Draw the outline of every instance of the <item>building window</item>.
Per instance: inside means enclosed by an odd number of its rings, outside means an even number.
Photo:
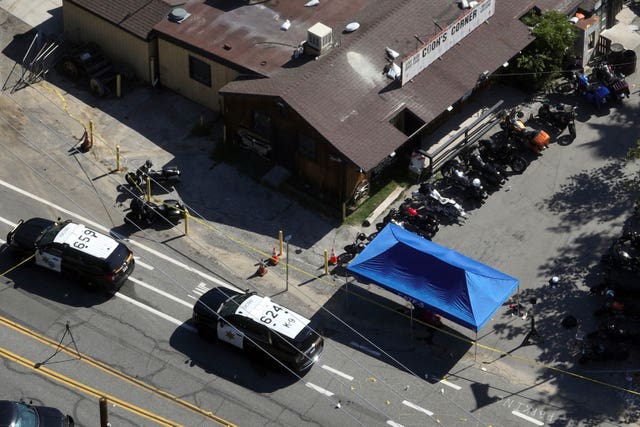
[[[254,127],[254,131],[259,134],[266,137],[271,136],[272,130],[271,118],[268,116],[257,111],[253,112]]]
[[[190,78],[197,81],[206,86],[211,87],[212,84],[211,79],[211,69],[210,65],[205,62],[198,59],[192,56],[189,56],[189,74]]]
[[[589,49],[593,49],[595,45],[595,34],[593,31],[588,37],[588,47]]]
[[[299,134],[298,140],[299,140],[298,148],[298,152],[305,157],[311,160],[316,160],[316,142],[311,138],[303,134]]]

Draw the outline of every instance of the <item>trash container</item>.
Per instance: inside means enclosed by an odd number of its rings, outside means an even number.
[[[625,50],[622,44],[618,43],[612,43],[610,46],[608,55],[607,56],[607,62],[613,67],[617,70],[618,69],[618,65],[622,63],[624,59],[623,55]]]
[[[636,69],[637,56],[635,50],[625,50],[622,55],[622,59],[618,68],[620,72],[625,75],[629,75],[634,73]]]

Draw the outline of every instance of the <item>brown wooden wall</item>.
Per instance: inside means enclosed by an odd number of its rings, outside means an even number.
[[[354,164],[348,161],[294,110],[277,97],[264,97],[252,95],[224,94],[223,99],[223,112],[226,142],[239,142],[238,131],[243,129],[255,133],[254,120],[254,110],[271,118],[272,135],[256,134],[262,139],[270,142],[273,147],[268,159],[286,168],[297,178],[310,186],[314,196],[337,208],[344,201],[350,198],[354,188],[364,176]],[[301,153],[299,138],[300,133],[315,141],[315,159],[311,159]]]
[[[151,79],[150,58],[158,55],[155,41],[145,41],[129,33],[105,20],[94,15],[68,1],[63,1],[63,14],[64,30],[67,38],[74,42],[93,42],[99,45],[107,57],[117,63],[126,64],[133,72],[137,78],[149,83]]]

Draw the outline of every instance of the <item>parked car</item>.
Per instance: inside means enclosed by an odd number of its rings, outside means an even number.
[[[222,287],[218,287],[206,292],[194,305],[192,321],[202,339],[224,341],[246,352],[251,356],[284,365],[298,373],[306,373],[318,359],[324,344],[323,338],[316,332],[318,328],[316,323],[274,302],[270,298],[258,295],[254,292],[246,293],[238,293]]]
[[[111,237],[69,220],[64,221],[39,218],[32,218],[26,221],[20,220],[16,228],[8,233],[6,241],[9,248],[17,258],[24,259],[33,256],[36,265],[76,278],[90,288],[98,286],[108,291],[117,291],[133,271],[135,266],[133,254],[126,245],[120,243]]]
[[[0,400],[0,427],[74,427],[74,421],[72,417],[68,415],[64,415],[60,410],[52,407],[40,406],[29,404],[19,401]]]

